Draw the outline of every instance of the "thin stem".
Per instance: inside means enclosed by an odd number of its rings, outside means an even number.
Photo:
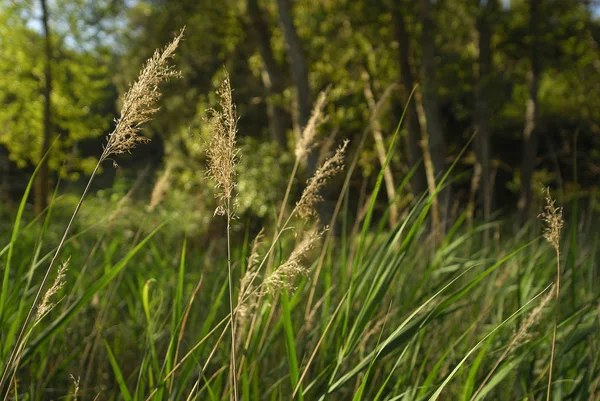
[[[230,198],[228,198],[227,203],[227,249],[228,271],[229,299],[231,320],[230,318],[231,336],[231,370],[231,383],[233,390],[233,400],[237,401],[238,397],[237,392],[236,367],[236,356],[235,351],[236,343],[235,324],[233,300],[233,283],[231,260],[230,223],[231,225],[231,211]]]
[[[63,247],[67,237],[71,229],[73,223],[83,203],[83,201],[88,192],[92,182],[101,164],[106,157],[104,152],[100,158],[93,171],[66,228],[61,240],[49,265],[46,271],[24,323],[22,327],[14,347],[10,355],[1,378],[0,379],[0,391],[2,390],[10,370],[16,371],[18,367],[18,357],[19,350],[25,348],[20,346],[24,339],[25,334],[40,300],[44,287],[48,280],[55,263]],[[11,366],[14,362],[14,368]]]
[[[550,363],[549,370],[549,376],[547,388],[547,396],[546,400],[550,401],[551,393],[551,387],[553,372],[553,365],[555,354],[557,331],[558,322],[559,314],[559,307],[560,285],[560,277],[561,273],[560,266],[560,249],[557,244],[555,247],[556,251],[557,265],[557,272],[556,289],[554,317],[553,337],[552,342]]]
[[[337,307],[331,316],[328,323],[323,332],[307,362],[305,367],[299,380],[294,390],[292,396],[292,400],[300,388],[303,380],[307,373],[309,368],[313,361],[319,348],[323,341],[336,316],[344,302],[345,299],[349,292],[346,292],[341,299]]]
[[[368,122],[361,135],[361,138],[351,163],[349,167],[329,224],[330,227],[334,227],[335,222],[341,209],[344,196],[349,186],[352,175],[360,159],[360,155],[363,148],[372,125],[378,116],[378,113],[387,97],[391,92],[392,84],[384,93],[377,102]],[[333,229],[326,233],[321,253],[319,258],[315,275],[314,275],[307,303],[307,307],[305,313],[305,318],[307,318],[312,305],[317,284],[324,261],[327,248],[333,236]],[[411,96],[415,90],[414,88]]]
[[[273,235],[272,242],[275,243],[278,236],[281,230],[280,229],[287,205],[293,182],[298,170],[300,162],[300,158],[296,157],[294,165],[287,186],[286,190],[280,210],[278,217],[277,224]],[[267,264],[267,271],[269,271],[273,264],[274,258],[274,253],[270,253],[269,258]],[[295,212],[293,210],[292,214]]]
[[[300,159],[296,158],[293,168],[286,190],[278,218],[277,223],[277,229],[281,225],[289,197],[294,178],[295,178],[299,165]]]

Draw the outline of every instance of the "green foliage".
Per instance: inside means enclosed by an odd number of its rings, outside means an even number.
[[[59,170],[66,160],[65,171],[74,175],[78,170],[89,174],[95,165],[95,160],[80,152],[78,144],[88,139],[101,137],[107,132],[113,108],[111,101],[116,95],[110,82],[108,65],[111,55],[101,48],[85,51],[74,49],[63,43],[69,38],[56,33],[52,38],[54,49],[52,67],[52,132],[62,137],[48,159],[52,170]],[[43,107],[42,88],[44,84],[43,65],[43,39],[38,29],[33,29],[27,21],[32,10],[26,3],[0,9],[0,46],[2,53],[0,64],[0,123],[3,127],[0,137],[0,143],[8,147],[10,159],[21,167],[30,164],[36,165],[41,157],[41,151]]]
[[[370,238],[368,251],[355,268],[363,279],[353,292],[348,311],[341,307],[349,271],[341,264],[343,248],[331,242],[325,269],[335,275],[331,288],[323,281],[316,284],[316,300],[328,294],[332,300],[327,308],[320,302],[312,312],[326,319],[305,320],[306,296],[312,286],[303,284],[282,305],[258,305],[258,331],[253,334],[244,357],[247,384],[239,389],[258,389],[258,399],[269,399],[273,391],[292,392],[291,384],[302,378],[301,390],[305,398],[316,399],[328,392],[336,399],[350,399],[359,385],[363,399],[390,399],[415,390],[422,396],[453,398],[464,396],[463,385],[476,389],[518,328],[520,319],[503,322],[552,281],[554,266],[549,247],[538,239],[529,243],[529,231],[514,235],[508,226],[498,226],[500,240],[490,248],[482,247],[481,229],[458,225],[453,236],[437,247],[427,239],[418,215],[425,205],[420,205],[395,231]],[[229,356],[228,337],[219,338],[228,309],[223,297],[227,292],[222,255],[188,240],[182,249],[182,235],[168,236],[160,231],[135,246],[126,230],[114,231],[105,236],[87,229],[69,239],[65,254],[71,255],[66,298],[35,329],[18,377],[38,384],[30,389],[20,388],[34,399],[44,399],[43,388],[51,386],[66,394],[70,385],[68,375],[75,371],[89,392],[105,385],[104,393],[145,400],[156,388],[153,399],[186,398],[200,375],[199,396],[222,399]],[[556,378],[573,399],[587,401],[599,368],[593,344],[598,334],[593,328],[599,292],[595,283],[586,279],[596,267],[586,233],[579,233],[579,252],[590,256],[576,260],[579,275],[573,284],[567,280],[563,294],[569,294],[571,284],[578,287],[577,303],[572,310],[567,301],[562,303]],[[538,324],[531,328],[528,340],[509,354],[480,394],[497,399],[514,398],[522,386],[534,395],[542,389],[535,381],[545,367],[549,351],[551,313],[545,310]],[[15,244],[13,272],[8,279],[8,294],[3,316],[10,319],[17,312],[16,293],[22,292],[27,269],[47,259],[44,250],[38,258],[27,253],[36,240],[36,226],[25,225]],[[86,365],[85,339],[94,329],[97,312],[104,314],[101,345],[94,348],[95,365]],[[60,200],[55,200],[57,210],[45,236],[61,226]],[[356,336],[343,337],[343,323],[347,318]],[[390,280],[394,283],[374,292],[369,284]],[[233,252],[237,261],[245,259],[246,253],[237,245]],[[291,344],[295,344],[296,357],[283,362]],[[362,240],[358,236],[350,239],[352,253]],[[167,380],[167,375],[176,365],[178,374]],[[2,326],[2,338],[5,343],[8,326]],[[317,352],[310,366],[306,363],[313,352]],[[200,291],[193,289],[202,276]],[[416,235],[410,242],[408,229]],[[427,377],[418,374],[424,367]],[[477,370],[467,369],[476,362]],[[339,365],[337,373],[330,368]]]
[[[246,213],[260,217],[272,216],[283,196],[283,191],[289,177],[293,161],[289,152],[282,152],[276,143],[260,142],[252,138],[244,138],[240,148],[241,157],[238,169],[239,180],[237,188],[239,192],[238,201],[238,212],[242,214]],[[272,189],[264,192],[264,187]]]

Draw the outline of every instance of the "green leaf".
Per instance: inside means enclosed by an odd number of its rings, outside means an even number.
[[[107,351],[107,355],[109,359],[112,368],[115,375],[115,378],[120,389],[122,397],[126,401],[132,401],[133,399],[128,389],[120,368],[108,343],[104,338],[103,340],[104,344]]]

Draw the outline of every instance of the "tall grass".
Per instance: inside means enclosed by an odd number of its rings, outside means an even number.
[[[510,220],[478,225],[467,219],[467,211],[457,217],[441,243],[430,228],[432,204],[450,176],[440,177],[433,192],[416,199],[404,212],[404,219],[387,230],[389,208],[378,195],[384,171],[394,152],[401,125],[396,129],[373,192],[364,198],[355,217],[348,209],[348,200],[357,195],[349,184],[369,129],[352,146],[344,141],[309,179],[298,199],[292,199],[297,173],[307,152],[315,148],[326,93],[317,101],[313,117],[296,150],[296,165],[273,225],[258,233],[239,234],[246,222],[236,214],[236,158],[237,120],[228,76],[219,90],[220,108],[208,115],[213,135],[209,145],[210,172],[217,186],[218,210],[226,217],[226,230],[207,247],[164,223],[147,232],[134,223],[129,229],[109,226],[107,209],[125,206],[102,204],[94,228],[73,220],[84,199],[76,201],[76,212],[71,214],[65,198],[55,197],[43,226],[25,221],[36,219],[24,211],[26,195],[10,231],[0,233],[4,261],[0,315],[0,364],[5,376],[1,390],[5,399],[45,400],[59,398],[145,400],[465,400],[500,400],[549,398],[587,401],[598,399],[600,368],[598,286],[591,278],[597,277],[598,263],[593,234],[579,231],[571,270],[560,271],[561,238],[555,205],[542,221],[535,219],[516,233]],[[151,117],[127,121],[127,99],[147,99],[143,95],[126,97],[122,117],[125,135],[117,147],[109,138],[101,162],[139,142],[139,124]],[[321,200],[320,190],[339,177],[345,181],[328,228],[319,223],[315,208]],[[33,326],[25,311],[35,311],[51,277],[58,284],[42,318]],[[577,303],[563,303],[550,314],[550,299],[560,302],[559,280],[577,269],[577,276],[560,282],[568,294],[577,291]],[[57,275],[52,266],[59,255],[70,255],[69,269]],[[403,194],[410,175],[401,180],[395,193]],[[494,241],[485,240],[490,229],[497,233]],[[165,200],[151,209],[169,208]],[[166,69],[161,77],[171,77],[174,70]],[[61,222],[70,221],[66,232]],[[154,211],[142,208],[148,217]]]
[[[61,267],[54,285],[45,290],[45,286],[64,245],[79,211],[95,177],[101,165],[112,156],[128,152],[138,143],[147,141],[144,137],[137,135],[143,123],[148,122],[156,111],[155,105],[160,97],[160,92],[157,87],[162,82],[179,74],[168,64],[169,59],[173,57],[174,53],[183,34],[183,29],[178,37],[161,51],[156,51],[152,58],[148,60],[137,80],[124,95],[121,115],[116,121],[116,128],[107,136],[107,141],[79,201],[78,201],[43,277],[9,355],[0,378],[0,392],[4,387],[12,371],[11,383],[13,381],[25,346],[29,328],[35,315],[35,324],[53,307],[49,303],[49,298],[57,292],[63,284],[62,279],[66,270],[66,263]],[[5,267],[3,285],[3,292],[0,298],[0,317],[3,311],[6,297],[8,280],[10,273],[9,267],[13,241],[11,240],[7,262]],[[13,240],[18,229],[21,215],[18,215],[13,232]],[[31,186],[31,181],[28,186],[28,191]],[[44,155],[43,160],[48,156]]]

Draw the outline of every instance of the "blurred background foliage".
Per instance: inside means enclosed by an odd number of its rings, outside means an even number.
[[[119,107],[119,98],[137,74],[142,62],[184,25],[187,32],[176,62],[184,77],[166,86],[160,112],[143,133],[153,140],[134,155],[119,157],[119,171],[106,165],[95,189],[101,199],[107,193],[125,195],[128,184],[145,174],[134,198],[148,204],[154,187],[164,175],[165,194],[153,211],[194,209],[196,219],[210,213],[215,203],[202,184],[205,166],[202,150],[207,136],[203,122],[206,109],[215,105],[214,89],[220,81],[224,65],[230,72],[240,119],[239,134],[244,156],[240,165],[239,212],[271,220],[293,162],[293,150],[307,111],[319,92],[328,88],[327,119],[318,136],[325,148],[302,168],[304,181],[319,160],[346,137],[356,149],[365,128],[380,134],[367,136],[350,188],[370,192],[392,133],[414,85],[419,84],[402,129],[403,141],[391,161],[392,184],[397,185],[413,165],[431,157],[431,174],[438,177],[477,131],[477,136],[455,170],[449,208],[467,208],[472,199],[475,216],[487,221],[492,212],[528,214],[539,195],[539,184],[554,186],[563,199],[584,198],[595,206],[600,172],[600,68],[598,4],[590,0],[477,0],[399,1],[221,0],[140,1],[134,0],[2,0],[0,11],[0,196],[8,206],[21,196],[28,175],[52,142],[46,176],[42,174],[32,199],[38,209],[45,207],[50,190],[61,178],[66,192],[80,189],[92,167]],[[428,186],[422,166],[405,190],[395,198],[399,205],[406,205]],[[380,195],[382,206],[390,200],[389,188]],[[370,121],[375,105],[383,97],[374,123]],[[48,96],[49,113],[43,113]]]

